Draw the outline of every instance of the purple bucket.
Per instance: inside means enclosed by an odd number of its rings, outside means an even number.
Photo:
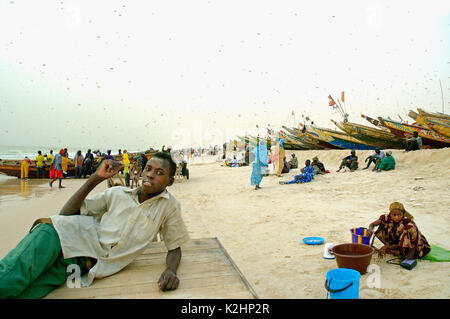
[[[352,243],[357,244],[362,244],[369,245],[370,243],[370,237],[367,236],[368,232],[368,229],[363,227],[358,227],[360,228],[354,228],[350,229],[350,230],[352,237]]]

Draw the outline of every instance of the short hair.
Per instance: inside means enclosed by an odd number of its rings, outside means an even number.
[[[175,175],[176,169],[176,164],[169,153],[161,152],[159,152],[152,156],[152,158],[159,158],[165,160],[169,163],[170,167],[169,176],[172,177]]]

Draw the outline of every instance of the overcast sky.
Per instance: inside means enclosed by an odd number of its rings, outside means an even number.
[[[339,114],[328,106],[328,94],[338,99],[345,90],[345,106],[351,121],[369,125],[360,117],[361,113],[374,117],[379,116],[408,120],[407,111],[420,107],[433,112],[442,112],[441,80],[446,114],[450,107],[450,1],[247,1],[243,0],[199,1],[99,1],[4,1],[0,1],[0,145],[61,146],[144,150],[150,147],[159,148],[163,145],[220,144],[239,130],[250,132],[257,127],[294,125],[307,115],[319,125],[334,128],[330,118],[340,120]]]

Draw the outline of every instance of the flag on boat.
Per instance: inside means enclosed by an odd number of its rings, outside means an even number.
[[[341,94],[341,101],[344,102],[344,90]]]
[[[336,104],[332,97],[331,96],[331,95],[328,96],[329,100],[329,106],[334,106]]]

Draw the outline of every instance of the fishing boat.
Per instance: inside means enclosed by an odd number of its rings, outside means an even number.
[[[294,146],[293,147],[297,150],[307,150],[309,149],[308,146],[303,143],[299,140],[298,140],[293,136],[290,134],[283,131],[280,131],[281,138],[282,137],[285,141],[285,149],[290,149],[286,147],[286,143],[287,143]]]
[[[374,125],[377,126],[381,125],[389,129],[391,133],[405,139],[413,136],[414,132],[418,132],[418,134],[422,139],[422,144],[431,148],[437,148],[450,147],[450,139],[438,134],[424,126],[415,125],[403,123],[380,117],[378,117],[378,120],[362,115],[363,119],[364,118]]]
[[[21,177],[21,165],[22,159],[18,160],[17,159],[5,160],[0,160],[0,173],[6,175],[19,178]],[[37,161],[31,160],[32,163],[29,168],[28,178],[38,178],[36,163]],[[70,177],[75,176],[75,167],[73,163],[68,163],[68,167],[66,176]],[[44,168],[45,171],[44,178],[49,178],[50,162],[46,160]],[[144,153],[148,160],[149,159],[158,152],[155,149]],[[136,157],[142,153],[129,153],[130,162],[134,162]],[[101,161],[103,158],[103,156],[94,158],[93,169],[95,171],[96,163]],[[118,160],[122,160],[122,155],[113,155],[114,159]],[[83,168],[84,171],[84,165]]]
[[[361,141],[366,142],[367,144],[379,147],[381,149],[400,149],[404,148],[405,141],[399,137],[393,134],[387,129],[378,129],[356,123],[350,122],[349,123],[346,117],[342,122],[339,123],[333,120],[331,120],[337,127],[345,132],[351,136],[356,138]]]
[[[298,133],[295,128],[291,128],[284,126],[282,126],[290,135],[293,138],[298,141],[308,149],[311,150],[317,150],[322,149],[324,148],[318,145],[314,142],[307,135],[299,134]]]
[[[435,113],[428,113],[422,110],[423,109],[418,109],[418,113],[411,111],[407,114],[418,123],[425,126],[436,133],[445,137],[450,138],[450,119],[445,118],[445,115],[436,116]]]
[[[345,133],[325,128],[320,128],[315,126],[308,129],[312,132],[316,132],[320,136],[327,136],[327,142],[331,144],[339,147],[343,149],[368,150],[374,150],[377,146],[370,145],[355,138]]]
[[[320,132],[316,131],[313,130],[306,125],[299,124],[305,128],[301,130],[310,136],[310,138],[316,141],[318,145],[322,146],[326,149],[344,149],[341,147],[330,143],[333,139],[333,138]]]

